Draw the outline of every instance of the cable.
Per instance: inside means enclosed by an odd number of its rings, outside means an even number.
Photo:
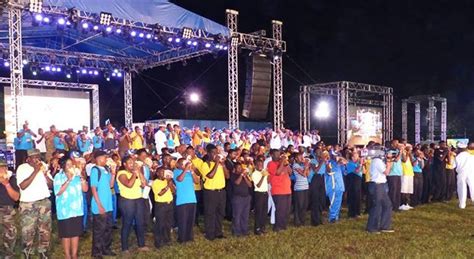
[[[138,72],[138,75],[142,81],[152,92],[153,94],[154,92],[155,96],[157,96],[164,105],[166,103],[164,99],[157,93],[154,90],[143,77],[144,76],[141,76]]]
[[[312,81],[314,82],[312,83],[317,83],[317,81],[313,79],[309,73],[304,70],[300,65],[287,54],[285,52],[285,55],[292,63],[296,65],[297,68],[301,71]]]

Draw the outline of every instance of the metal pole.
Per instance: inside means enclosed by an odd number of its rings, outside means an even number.
[[[10,130],[14,131],[18,131],[23,120],[22,107],[23,89],[22,48],[22,7],[17,0],[14,1],[10,1],[8,11],[9,35],[9,48],[11,88],[11,94],[12,102],[11,106],[13,117],[11,121]]]
[[[99,100],[99,86],[97,85],[95,85],[92,91],[92,99],[93,117],[93,127],[94,129],[98,127],[100,127],[100,113],[99,109],[100,105]]]
[[[441,140],[442,140],[446,141],[447,135],[447,100],[445,99],[443,99],[441,103],[441,135],[440,133]]]
[[[279,58],[274,58],[273,63],[273,86],[274,96],[273,100],[274,112],[274,116],[273,120],[274,126],[274,130],[282,129],[284,125],[283,126],[284,121],[283,106],[283,78],[282,57],[277,57]],[[272,22],[273,34],[273,38],[278,41],[282,40],[282,21],[273,20]]]
[[[125,72],[124,77],[124,94],[125,114],[125,127],[131,128],[132,126],[133,121],[133,117],[132,88],[132,77],[131,72]]]
[[[239,44],[231,44],[228,49],[228,92],[229,118],[228,122],[229,126],[229,129],[235,129],[239,128],[239,116],[238,75],[238,47]],[[231,37],[238,35],[238,11],[227,9],[226,11],[227,23],[227,27],[230,29]]]
[[[433,141],[434,141],[434,134],[435,116],[435,107],[434,100],[431,96],[429,99],[428,110],[428,140]]]
[[[407,118],[408,108],[407,101],[408,100],[404,99],[402,101],[402,138],[406,140],[407,140],[408,137],[407,133],[408,127],[407,122]]]
[[[421,110],[421,106],[419,102],[416,102],[415,105],[415,144],[417,144],[421,142],[421,124],[420,120]]]

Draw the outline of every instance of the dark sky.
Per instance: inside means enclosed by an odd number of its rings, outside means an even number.
[[[288,51],[283,60],[284,74],[285,110],[286,126],[295,129],[299,126],[298,118],[299,102],[298,93],[299,85],[322,82],[346,80],[394,87],[395,99],[395,135],[399,135],[400,123],[400,100],[411,95],[438,93],[448,98],[449,122],[448,128],[451,134],[463,135],[465,130],[469,136],[474,134],[474,1],[464,0],[446,1],[408,0],[388,1],[298,0],[252,0],[218,1],[174,0],[173,2],[187,9],[225,25],[225,9],[229,8],[239,10],[239,32],[250,32],[265,28],[270,33],[272,19],[283,20],[283,37],[287,41]],[[153,117],[159,109],[168,117],[184,117],[185,113],[180,97],[165,108],[168,103],[185,88],[199,89],[205,99],[203,104],[189,108],[189,118],[227,119],[227,55],[222,53],[216,58],[209,55],[198,60],[189,60],[185,68],[181,63],[173,64],[170,70],[161,67],[143,72],[134,78],[134,120],[138,122]],[[103,83],[101,87],[101,119],[110,118],[118,124],[123,124],[123,90],[120,82]],[[243,102],[245,86],[245,63],[243,58],[240,63],[240,94]]]

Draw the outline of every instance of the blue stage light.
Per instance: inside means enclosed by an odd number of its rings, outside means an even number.
[[[40,14],[36,14],[35,16],[35,20],[39,22],[41,22],[43,20],[43,16]]]
[[[98,25],[94,25],[93,28],[93,30],[97,31],[98,29],[99,31],[99,26]]]
[[[58,20],[58,24],[61,25],[65,25],[66,24],[66,20],[63,18],[59,18]]]
[[[50,22],[50,18],[48,17],[44,17],[43,20],[43,22],[48,23]]]
[[[133,37],[135,37],[137,34],[137,32],[135,31],[133,31],[129,34]]]
[[[116,31],[117,34],[120,34],[122,31],[119,27]]]
[[[181,41],[181,39],[180,38],[176,38],[175,41],[176,43],[180,43]]]
[[[106,32],[110,33],[111,31],[112,33],[112,27],[107,27],[106,30]]]
[[[211,44],[210,43],[206,43],[205,46],[206,48],[210,48],[211,46]]]
[[[82,26],[83,29],[88,29],[89,28],[89,24],[87,23],[83,23]]]
[[[198,44],[197,40],[196,42],[195,40],[192,44],[193,46],[197,46]]]

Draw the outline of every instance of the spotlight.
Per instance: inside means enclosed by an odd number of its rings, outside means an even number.
[[[210,48],[211,46],[211,44],[210,43],[206,43],[205,46],[206,48]]]
[[[52,72],[56,72],[57,71],[56,67],[52,67],[51,70]]]
[[[172,36],[171,38],[170,36],[168,39],[168,42],[172,42],[173,40]]]
[[[106,71],[105,73],[104,71],[104,78],[108,81],[110,81],[110,73]]]
[[[44,17],[43,20],[44,23],[49,23],[50,22],[50,18],[48,17]]]
[[[110,77],[106,77],[106,81],[110,81]]]
[[[240,38],[239,35],[234,35],[233,37],[232,35],[231,42],[231,46],[238,46],[240,42]]]
[[[59,18],[57,22],[59,25],[65,25],[66,24],[66,20],[63,18]]]
[[[88,71],[89,76],[90,75],[94,74],[93,73],[92,69],[91,71]]]
[[[142,38],[145,36],[144,33],[140,32],[142,33],[139,33],[139,37]]]
[[[33,13],[40,13],[42,12],[43,4],[43,0],[30,0],[29,3],[29,11]]]
[[[176,43],[180,43],[181,41],[181,39],[180,38],[176,38],[175,41]]]
[[[32,75],[35,76],[37,76],[38,72],[37,74],[37,71],[32,71]]]
[[[120,72],[118,72],[117,75],[117,77],[122,77],[122,73]]]
[[[71,74],[66,74],[66,78],[69,79],[71,79]]]
[[[95,76],[99,75],[99,73],[96,69],[93,73]]]
[[[71,25],[71,22],[70,21],[66,21],[66,25],[69,26]]]
[[[119,28],[118,29],[117,28],[115,32],[118,34],[119,34],[123,31]]]
[[[82,69],[81,72],[83,74],[87,74],[87,70],[86,69]]]
[[[192,45],[192,41],[190,40],[188,40],[187,43],[187,45]]]
[[[107,27],[106,30],[106,32],[111,33],[112,31],[112,27]]]
[[[193,46],[197,46],[198,44],[197,40],[196,42],[195,40],[192,44]]]
[[[47,71],[51,71],[51,67],[50,66],[46,66],[44,69]]]
[[[224,45],[223,50],[228,50],[228,48],[229,47],[225,46]]]
[[[9,67],[10,65],[11,64],[7,61],[5,61],[4,64],[5,67]]]
[[[319,119],[325,119],[329,118],[330,114],[330,110],[328,102],[324,101],[319,102],[319,103],[315,112],[315,117]]]
[[[112,73],[112,76],[115,77],[118,75],[116,73]]]
[[[22,61],[23,66],[24,65],[27,65],[28,63],[28,59],[27,61],[26,59]]]
[[[182,29],[182,38],[184,39],[188,39],[192,38],[193,34],[193,32],[191,28],[188,28],[186,27]]]
[[[194,92],[189,95],[189,99],[191,103],[198,103],[200,100],[200,95],[197,93]]]
[[[87,23],[83,23],[82,26],[83,29],[88,29],[89,28],[89,24]]]
[[[137,32],[135,31],[133,31],[129,34],[133,37],[135,37],[137,34]]]
[[[116,74],[119,72],[118,69],[115,69],[112,71]]]
[[[110,13],[105,12],[101,12],[100,15],[100,23],[101,25],[105,25],[107,26],[111,24],[112,16],[112,14]]]
[[[37,14],[35,15],[35,19],[37,22],[41,22],[43,20],[43,16],[41,14]]]
[[[216,47],[214,48],[219,49],[220,47],[220,45],[218,44],[214,46]]]
[[[63,70],[59,67],[57,68],[56,69],[57,72],[61,72]]]
[[[99,26],[98,25],[94,25],[93,28],[93,30],[97,31],[98,29],[99,31]]]
[[[152,35],[151,34],[147,34],[146,37],[147,39],[151,39],[152,37]]]

